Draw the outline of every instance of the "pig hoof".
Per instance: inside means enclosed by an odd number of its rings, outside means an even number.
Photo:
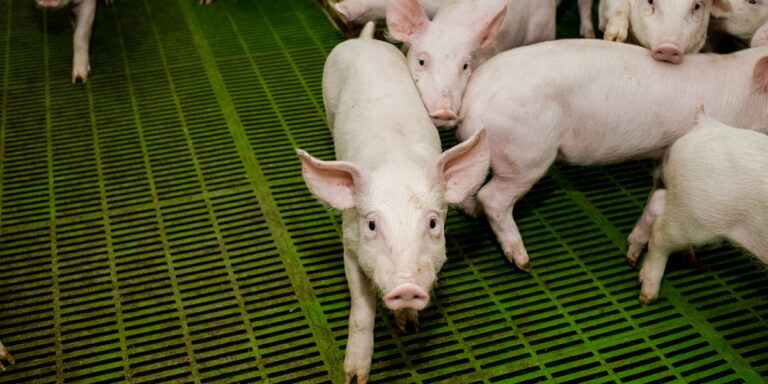
[[[657,297],[646,296],[648,295],[641,293],[639,296],[639,301],[642,307],[646,307],[656,301]]]
[[[604,36],[604,40],[621,42],[625,42],[628,36],[628,28],[629,30],[628,20],[622,19],[612,19],[609,20],[605,30]]]
[[[345,384],[349,384],[352,383],[352,380],[356,375],[357,379],[357,383],[360,384],[366,384],[369,378],[369,373],[367,372],[365,373],[357,373],[359,374],[351,373],[346,373],[345,382]]]
[[[627,260],[629,264],[633,267],[637,268],[637,261],[639,260],[643,247],[642,245],[635,244],[631,244],[628,249],[627,256]]]
[[[6,370],[3,364],[3,361],[7,362],[8,364],[13,365],[15,364],[15,360],[12,356],[7,350],[1,342],[0,343],[0,371],[4,371]]]
[[[411,309],[403,309],[395,311],[395,321],[398,328],[403,332],[407,332],[407,327],[408,323],[411,323],[415,331],[418,332],[420,326],[418,316],[418,311]]]

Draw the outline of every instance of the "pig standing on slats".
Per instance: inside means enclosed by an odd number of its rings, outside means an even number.
[[[397,324],[404,330],[407,320],[417,324],[417,311],[426,307],[429,301],[429,292],[446,258],[444,227],[447,205],[459,203],[482,183],[488,170],[489,156],[484,130],[480,130],[465,142],[441,154],[438,132],[430,121],[407,69],[404,56],[393,45],[372,39],[373,22],[364,28],[361,38],[340,43],[329,55],[323,74],[323,93],[328,121],[334,138],[337,161],[321,161],[300,150],[304,181],[316,196],[342,212],[345,269],[351,296],[351,305],[345,365],[347,383],[357,376],[357,383],[367,382],[371,363],[377,292],[381,296],[386,307],[394,311]]]
[[[743,129],[733,128],[700,114],[695,128],[673,144],[665,157],[663,168],[665,188],[656,190],[645,209],[641,219],[629,238],[630,250],[627,256],[633,264],[650,237],[648,252],[639,276],[642,286],[639,298],[641,305],[647,305],[656,301],[667,261],[670,253],[692,246],[696,246],[722,239],[730,240],[746,249],[768,264],[768,138],[765,134]],[[768,76],[768,71],[763,69],[762,76]]]
[[[600,165],[640,158],[659,158],[674,141],[690,130],[697,108],[703,105],[711,116],[732,125],[768,133],[768,47],[747,49],[730,55],[690,54],[683,64],[675,66],[653,60],[642,47],[597,40],[558,40],[512,50],[498,55],[479,68],[470,81],[460,113],[462,120],[458,133],[461,138],[468,138],[482,128],[486,128],[491,150],[492,179],[478,192],[477,197],[508,259],[524,270],[530,270],[529,258],[512,215],[514,205],[546,172],[555,159],[577,165]],[[466,212],[477,214],[480,208],[472,198],[464,202]]]
[[[526,44],[555,39],[555,23],[556,5],[554,0],[471,0],[451,2],[440,8],[431,22],[417,0],[393,0],[387,11],[388,33],[394,38],[404,43],[408,47],[407,64],[425,105],[436,126],[452,126],[456,124],[457,113],[468,81],[472,71],[486,60],[501,51]]]
[[[96,0],[36,0],[37,6],[48,8],[62,8],[66,6],[70,7],[75,16],[74,49],[73,62],[72,83],[80,82],[85,83],[91,70],[89,62],[89,44],[93,21],[95,16]]]

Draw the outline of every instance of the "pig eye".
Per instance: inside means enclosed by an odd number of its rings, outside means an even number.
[[[694,7],[694,10],[699,10],[701,6],[701,4],[700,3],[696,3]]]
[[[464,63],[463,68],[463,70],[467,70],[469,65],[468,63]]]
[[[425,64],[425,60],[421,59],[418,61],[420,66],[424,66]]]
[[[435,229],[437,225],[436,219],[432,218],[434,219],[430,219],[429,224],[430,229]]]
[[[653,5],[654,4],[654,0],[648,0],[648,4]]]
[[[751,4],[756,4],[756,0],[748,0],[748,3]]]
[[[371,220],[369,220],[368,223],[368,229],[371,231],[375,231],[376,229],[376,225],[375,221]]]

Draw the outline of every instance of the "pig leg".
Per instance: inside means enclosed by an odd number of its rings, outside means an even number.
[[[492,153],[492,165],[494,174],[490,181],[479,191],[477,196],[496,235],[508,260],[515,263],[519,269],[527,272],[531,271],[528,255],[523,244],[519,230],[512,216],[514,205],[546,172],[556,157],[556,149],[546,157],[535,156],[531,159],[512,161],[494,161]],[[524,173],[516,173],[516,170],[524,170]]]
[[[592,8],[593,0],[578,0],[578,6],[580,18],[580,36],[587,38],[595,38],[594,27],[592,21]]]
[[[73,11],[76,16],[76,24],[74,36],[74,55],[73,64],[72,83],[80,82],[85,83],[90,72],[89,55],[89,44],[96,5],[95,0],[83,0],[81,3],[74,6]]]
[[[554,40],[556,36],[556,9],[553,3],[553,7],[541,7],[529,20],[527,33],[525,41],[525,45],[546,41]]]
[[[4,361],[10,364],[11,365],[15,364],[15,360],[7,350],[2,343],[1,341],[0,344],[0,371],[5,371],[5,366],[1,363]]]
[[[345,374],[345,383],[349,384],[356,375],[358,384],[367,383],[372,358],[374,337],[373,333],[376,305],[376,295],[372,288],[372,283],[346,249],[344,250],[345,271],[350,291],[351,305],[349,320],[349,330],[344,364]]]
[[[395,310],[395,321],[398,328],[403,332],[407,332],[407,325],[409,321],[414,327],[414,330],[419,331],[419,326],[418,311],[414,309],[406,308],[406,309]]]
[[[647,203],[642,214],[628,238],[628,243],[627,260],[634,268],[643,249],[649,240],[650,232],[652,226],[657,217],[663,213],[664,203],[664,196],[667,190],[661,189],[657,189],[652,191]]]
[[[631,6],[628,0],[602,0],[601,5],[600,26],[604,33],[604,39],[610,41],[625,42],[628,37],[630,10]]]

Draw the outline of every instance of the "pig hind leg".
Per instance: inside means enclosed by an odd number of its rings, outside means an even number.
[[[639,275],[639,281],[641,285],[641,293],[639,299],[641,305],[645,306],[655,302],[658,297],[661,282],[670,253],[692,246],[701,245],[718,237],[706,229],[696,225],[696,220],[681,209],[667,203],[664,207],[663,211],[655,220],[652,226],[648,252]]]
[[[651,227],[658,216],[663,213],[664,203],[664,196],[666,192],[664,189],[656,189],[651,192],[650,196],[641,216],[630,234],[628,238],[627,260],[632,266],[636,266],[637,261],[639,258],[643,249],[649,240]]]
[[[492,161],[492,168],[494,173],[491,179],[478,193],[478,198],[507,258],[523,271],[530,272],[529,258],[517,226],[513,218],[513,211],[514,205],[545,173],[556,157],[556,150],[544,159],[534,159],[524,162],[515,162],[508,158],[503,161]]]
[[[76,17],[73,42],[74,52],[72,79],[72,83],[80,82],[85,83],[90,72],[89,55],[89,45],[93,21],[95,16],[95,9],[96,7],[95,0],[85,0],[73,7],[73,11]]]
[[[5,371],[5,366],[1,363],[4,361],[12,365],[15,364],[15,361],[11,354],[8,352],[4,345],[0,341],[0,371]]]

